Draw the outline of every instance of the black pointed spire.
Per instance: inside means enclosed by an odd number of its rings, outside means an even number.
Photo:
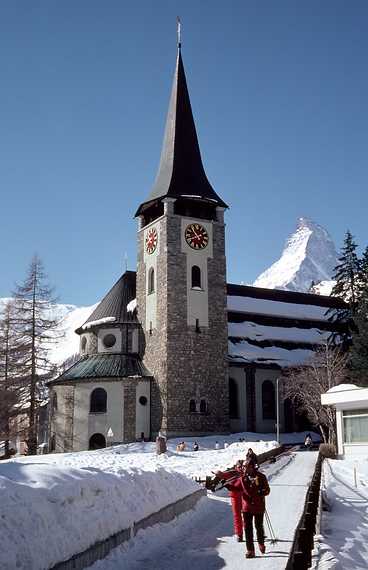
[[[181,53],[180,35],[178,41],[178,52],[175,72],[166,124],[163,144],[158,172],[154,186],[148,198],[138,209],[136,215],[142,213],[145,208],[156,201],[165,197],[171,197],[175,198],[184,197],[198,198],[226,208],[227,206],[216,193],[208,180],[203,166],[187,85]]]

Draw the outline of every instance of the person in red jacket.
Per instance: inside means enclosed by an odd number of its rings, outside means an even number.
[[[258,545],[261,553],[264,554],[265,550],[264,540],[265,538],[263,521],[265,509],[265,498],[270,492],[269,484],[265,475],[259,471],[255,461],[251,459],[245,462],[244,475],[234,482],[235,486],[242,488],[242,510],[245,530],[246,544],[246,558],[255,558],[255,553],[253,533],[253,519],[255,525]]]
[[[236,465],[233,468],[223,472],[220,471],[216,472],[216,478],[225,482],[224,486],[229,490],[229,494],[231,501],[233,516],[234,531],[238,542],[243,542],[244,522],[242,514],[242,489],[238,486],[234,486],[235,480],[239,479],[243,473],[242,466],[242,461],[238,461]],[[225,481],[229,481],[228,485]]]

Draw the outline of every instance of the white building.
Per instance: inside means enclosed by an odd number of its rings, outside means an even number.
[[[321,396],[322,405],[327,405],[335,407],[336,411],[337,437],[338,453],[339,456],[368,454],[368,388],[363,388],[350,384],[342,384],[332,388],[325,394]]]

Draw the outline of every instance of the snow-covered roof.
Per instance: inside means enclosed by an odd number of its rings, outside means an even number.
[[[368,408],[368,387],[360,388],[354,385],[342,384],[333,388],[321,396],[321,401],[322,405],[326,405],[335,406],[337,410]]]
[[[358,390],[363,388],[357,386],[353,384],[340,384],[338,385],[333,387],[328,390],[327,393],[332,393],[341,392],[349,390]]]
[[[314,351],[318,346],[327,341],[333,332],[340,330],[341,325],[329,322],[334,308],[340,307],[342,301],[329,297],[317,295],[228,284],[228,317],[229,361],[234,364],[254,364],[279,368],[304,364],[313,356]]]

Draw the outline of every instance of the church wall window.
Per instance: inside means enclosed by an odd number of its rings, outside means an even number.
[[[103,434],[99,433],[95,433],[90,437],[89,442],[89,450],[94,450],[104,448],[106,447],[106,440]]]
[[[201,399],[200,402],[200,413],[206,413],[208,409],[207,402],[205,399]]]
[[[90,413],[106,413],[107,409],[107,392],[102,388],[97,388],[92,391],[90,398]]]
[[[131,352],[134,353],[138,353],[139,349],[139,344],[138,339],[139,339],[138,335],[139,333],[138,328],[134,328],[132,332],[132,345]]]
[[[86,350],[87,344],[87,339],[85,335],[82,339],[81,344],[81,348],[83,352]]]
[[[196,411],[196,403],[194,399],[191,399],[189,403],[189,412],[191,413],[195,413]]]
[[[154,293],[155,289],[155,278],[154,269],[152,266],[149,270],[148,277],[148,294]]]
[[[262,385],[262,407],[263,419],[275,419],[276,415],[275,392],[275,390],[273,382],[269,380],[265,380]]]
[[[57,411],[58,407],[57,397],[57,393],[55,392],[54,391],[52,398],[52,408],[53,412]]]
[[[195,265],[193,265],[191,271],[191,287],[194,288],[200,289],[201,287],[201,271],[199,267]]]
[[[56,447],[56,439],[55,434],[53,434],[50,439],[49,449],[51,453],[52,452],[55,451]]]
[[[229,380],[229,412],[230,418],[234,419],[239,418],[239,405],[238,390],[238,386],[235,380],[234,379],[230,377]]]

